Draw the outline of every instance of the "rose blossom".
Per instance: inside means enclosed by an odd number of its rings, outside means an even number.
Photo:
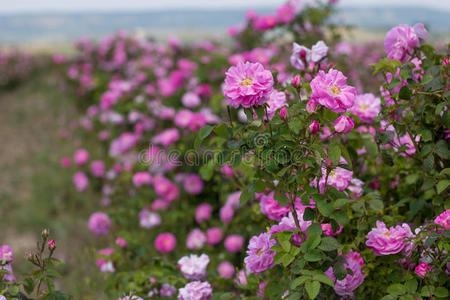
[[[171,297],[175,295],[176,293],[176,288],[166,283],[164,283],[161,288],[160,291],[160,296],[163,297]]]
[[[370,93],[360,95],[356,96],[355,101],[353,106],[349,111],[354,114],[360,118],[361,122],[368,123],[373,123],[376,116],[380,113],[381,109],[381,99]]]
[[[221,262],[217,268],[218,274],[219,272],[220,277],[227,279],[232,278],[235,272],[235,268],[234,267],[230,262],[227,261]]]
[[[270,249],[275,245],[277,240],[271,239],[271,235],[267,233],[263,233],[258,236],[254,236],[250,239],[247,252],[247,256],[244,258],[244,262],[249,273],[260,273],[265,271],[273,267],[274,265],[273,259],[276,253]]]
[[[234,235],[230,235],[225,239],[224,244],[224,245],[228,252],[236,253],[240,251],[244,243],[244,239],[242,236],[233,234]]]
[[[239,62],[236,66],[233,66],[226,72],[225,85],[223,89],[226,99],[233,107],[237,108],[241,105],[246,108],[261,105],[267,101],[273,89],[274,80],[270,71],[264,69],[264,67],[259,63],[244,62],[246,63]]]
[[[405,240],[414,236],[408,224],[404,223],[404,224],[395,226],[387,229],[385,223],[381,221],[376,221],[376,228],[372,228],[372,229],[367,235],[367,239],[366,243],[367,247],[371,248],[376,255],[386,255],[395,254],[401,252],[407,256],[408,256],[412,250],[411,246],[411,242]]]
[[[107,214],[106,214],[102,212],[96,212],[91,215],[88,222],[88,226],[89,230],[98,236],[106,235],[109,231],[111,224],[111,222]]]
[[[212,289],[211,285],[207,282],[194,281],[185,285],[183,288],[179,289],[179,293],[178,298],[180,300],[208,300],[211,298],[212,294]]]
[[[12,248],[8,245],[4,245],[0,246],[0,261],[8,263],[12,261],[13,261],[14,257],[13,255]]]
[[[141,227],[144,228],[149,229],[159,225],[161,222],[161,218],[159,214],[151,211],[147,208],[143,208],[139,213],[139,222]]]
[[[312,89],[311,100],[337,113],[343,113],[354,105],[354,101],[356,96],[356,88],[347,85],[347,78],[339,71],[331,68],[326,74],[322,69],[311,82],[311,91]]]
[[[277,110],[283,107],[287,106],[286,98],[286,94],[283,92],[279,92],[281,91],[274,90],[270,95],[269,99],[268,99],[267,103],[269,106],[267,109],[267,113],[270,120],[273,118]],[[266,118],[265,115],[264,118]]]
[[[121,247],[122,247],[122,248],[127,246],[127,242],[122,238],[121,237],[117,237],[115,242],[116,242],[117,245]]]
[[[91,172],[94,177],[102,177],[105,173],[105,165],[102,161],[98,160],[94,161],[91,162],[90,167]]]
[[[74,162],[78,165],[83,165],[87,163],[89,159],[89,154],[87,150],[83,149],[78,149],[74,154]]]
[[[133,179],[132,180],[135,187],[139,187],[145,185],[149,185],[152,183],[152,179],[151,175],[147,172],[138,172],[133,175]]]
[[[339,191],[343,191],[348,187],[351,182],[353,174],[353,172],[340,167],[337,167],[329,172],[327,177],[326,171],[326,167],[322,168],[322,176],[319,181],[319,188],[322,194],[323,191],[324,193],[325,187],[325,182],[329,185],[333,186],[334,187]]]
[[[295,13],[293,7],[287,4],[280,7],[279,7],[276,13],[276,17],[278,21],[278,22],[286,24],[291,22],[293,21],[295,17]]]
[[[384,42],[385,53],[386,53],[389,59],[393,59],[400,60],[403,64],[410,59],[413,53],[414,49],[420,45],[418,36],[413,27],[403,24],[402,24],[391,29],[386,35]],[[417,25],[418,30],[422,30]],[[423,36],[423,32],[418,32]]]
[[[78,171],[73,176],[73,182],[77,190],[77,191],[81,192],[85,190],[88,186],[89,184],[89,180],[87,176],[86,176],[84,172]]]
[[[186,242],[186,247],[191,250],[196,249],[196,250],[201,249],[206,241],[206,235],[199,229],[194,229],[188,234]]]
[[[176,240],[174,235],[170,233],[162,233],[157,236],[155,240],[154,245],[157,250],[162,253],[168,253],[173,251],[176,245]]]
[[[181,257],[178,262],[178,267],[185,278],[192,280],[204,280],[206,277],[206,269],[210,261],[209,256],[205,254],[198,256],[194,254],[190,254],[192,255]]]
[[[221,229],[217,227],[212,227],[214,228],[210,228],[206,231],[207,243],[210,245],[215,245],[219,243],[222,240],[223,234]]]
[[[152,142],[156,144],[160,144],[167,147],[178,141],[178,140],[180,136],[178,130],[174,128],[170,128],[172,129],[167,129],[161,133],[157,135],[152,138]]]
[[[447,209],[438,216],[435,218],[433,222],[442,226],[447,230],[450,229],[450,209]]]
[[[192,108],[197,106],[200,105],[201,101],[200,97],[196,94],[191,92],[187,92],[189,93],[184,94],[182,98],[182,103],[185,107]]]
[[[353,291],[357,289],[363,282],[365,277],[361,269],[364,263],[363,259],[359,253],[352,250],[350,250],[348,254],[343,257],[346,259],[345,267],[351,269],[354,275],[347,274],[345,278],[341,280],[336,280],[333,271],[333,267],[330,267],[325,273],[335,284],[334,289],[337,294],[341,296],[353,296]]]
[[[197,208],[195,214],[195,218],[198,223],[201,223],[207,220],[211,217],[212,211],[212,207],[210,204],[206,203],[201,203]]]
[[[339,117],[334,121],[334,127],[336,131],[336,132],[343,133],[349,133],[354,127],[354,123],[350,117],[343,115]]]
[[[184,182],[184,188],[186,192],[192,195],[197,195],[201,193],[203,189],[203,181],[199,175],[195,174],[189,174],[185,177]]]

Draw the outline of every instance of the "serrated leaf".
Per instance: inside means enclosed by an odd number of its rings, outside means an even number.
[[[446,190],[450,184],[450,180],[442,180],[440,181],[439,181],[436,187],[437,189],[437,193],[439,194]]]
[[[308,281],[306,282],[305,283],[305,288],[308,294],[308,295],[311,299],[315,299],[318,295],[320,290],[320,282],[316,281]]]
[[[333,144],[328,148],[328,152],[327,152],[331,162],[335,165],[338,165],[341,155],[341,150],[339,146],[340,145]]]
[[[327,237],[323,237],[320,244],[318,248],[321,250],[326,251],[332,251],[337,249],[341,246],[338,242],[334,237],[326,236]]]

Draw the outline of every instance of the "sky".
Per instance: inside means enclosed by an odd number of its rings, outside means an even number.
[[[142,10],[168,8],[226,8],[268,6],[277,6],[282,4],[287,0],[0,0],[0,14],[38,12],[47,12],[56,11],[60,12],[87,11],[103,11],[126,10]],[[431,7],[450,11],[450,0],[340,0],[341,5],[356,5],[360,6],[375,5],[402,5]]]

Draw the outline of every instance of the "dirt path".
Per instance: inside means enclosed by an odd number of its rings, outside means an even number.
[[[76,115],[74,100],[62,92],[54,75],[35,76],[36,77],[9,91],[0,91],[0,218],[2,222],[0,233],[0,244],[8,244],[12,246],[15,257],[13,265],[17,274],[26,270],[23,257],[26,251],[34,248],[35,242],[43,228],[49,228],[57,243],[57,257],[66,261],[65,274],[60,284],[77,299],[93,299],[89,297],[83,297],[92,287],[81,279],[87,278],[93,270],[93,258],[85,259],[91,252],[87,246],[93,242],[86,228],[86,219],[95,206],[91,195],[82,195],[73,191],[71,180],[71,171],[62,169],[59,164],[61,157],[72,153],[74,148],[74,140],[63,140],[58,133],[60,128],[66,128]]]

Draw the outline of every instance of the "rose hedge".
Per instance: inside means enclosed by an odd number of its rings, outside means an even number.
[[[78,149],[72,158],[62,158],[62,166],[74,168],[74,186],[80,193],[89,188],[98,191],[99,211],[89,216],[88,227],[106,247],[98,250],[95,262],[108,279],[105,293],[109,298],[132,299],[316,299],[359,298],[382,299],[446,298],[448,285],[449,217],[448,188],[450,184],[448,168],[448,48],[438,51],[423,43],[428,34],[422,24],[396,26],[387,34],[384,46],[387,59],[373,45],[357,46],[342,42],[326,19],[333,11],[331,3],[300,7],[296,1],[290,1],[273,15],[260,16],[250,10],[245,25],[229,29],[232,44],[203,41],[188,46],[172,38],[166,45],[134,38],[122,32],[97,43],[83,39],[76,44],[80,54],[67,62],[60,60],[60,67],[79,96],[79,106],[84,115],[72,130],[99,139],[99,147],[95,149]]]

